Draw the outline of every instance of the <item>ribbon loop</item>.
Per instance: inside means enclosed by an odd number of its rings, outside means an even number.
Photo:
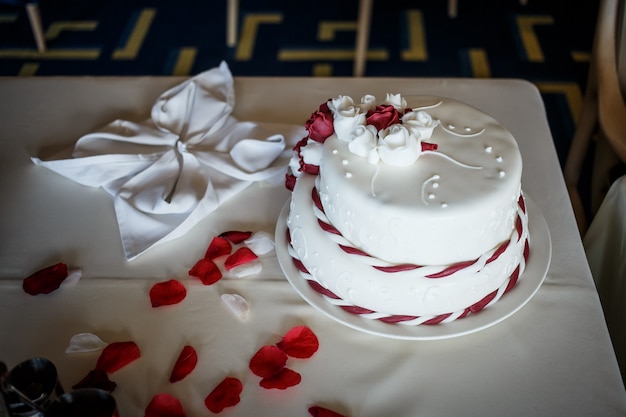
[[[180,236],[225,201],[255,181],[263,180],[286,171],[289,157],[283,157],[287,141],[295,144],[301,134],[299,126],[271,124],[271,128],[289,135],[287,140],[283,134],[265,134],[263,124],[239,121],[231,116],[235,100],[233,79],[226,63],[222,62],[219,67],[208,70],[164,92],[155,102],[151,110],[151,118],[140,123],[123,120],[115,120],[97,131],[83,136],[77,140],[70,159],[46,161],[32,157],[33,162],[46,167],[79,183],[102,188],[114,197],[114,203],[123,247],[127,259],[133,259],[154,245]]]

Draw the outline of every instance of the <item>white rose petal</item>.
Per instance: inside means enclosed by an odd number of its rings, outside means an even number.
[[[88,352],[100,350],[107,346],[108,344],[100,339],[99,337],[94,334],[90,333],[80,333],[73,336],[70,340],[69,346],[67,347],[65,352],[66,354]]]
[[[359,109],[356,108],[353,99],[349,96],[345,96],[341,95],[334,99],[331,99],[328,103],[329,108],[333,113],[335,115],[339,113],[346,117],[352,116],[358,113]]]
[[[63,281],[61,284],[62,287],[72,286],[78,283],[82,277],[82,270],[80,269],[75,269],[77,270],[72,270],[68,271],[68,275]]]
[[[274,249],[275,245],[274,241],[271,234],[263,231],[259,231],[254,233],[247,239],[243,242],[257,255],[262,255],[268,253]]]
[[[393,94],[387,93],[385,104],[389,104],[394,106],[395,109],[401,113],[403,113],[407,106],[407,102],[401,94]]]
[[[238,294],[221,294],[221,300],[236,317],[242,320],[245,320],[250,310],[250,306],[248,301],[245,298]]]
[[[242,278],[251,276],[256,275],[262,271],[262,265],[260,261],[256,260],[244,263],[233,268],[226,272],[229,278]]]
[[[361,98],[361,104],[359,107],[361,108],[362,112],[367,113],[367,111],[375,109],[376,105],[376,101],[375,96],[371,95],[366,95]]]

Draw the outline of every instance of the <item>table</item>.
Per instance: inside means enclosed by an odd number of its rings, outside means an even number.
[[[92,369],[99,353],[64,354],[72,334],[91,332],[108,342],[135,340],[143,357],[110,376],[118,384],[114,393],[121,417],[141,416],[153,395],[163,392],[177,396],[189,417],[212,415],[204,408],[203,399],[224,376],[235,376],[244,383],[241,403],[223,413],[230,416],[308,416],[307,408],[316,403],[349,416],[581,416],[626,416],[626,395],[560,169],[540,95],[532,84],[519,80],[361,78],[235,78],[236,103],[235,116],[247,120],[301,124],[321,102],[340,93],[358,97],[367,93],[383,96],[386,92],[447,96],[474,105],[501,121],[518,139],[524,162],[523,186],[546,218],[553,243],[552,262],[543,286],[527,305],[504,322],[479,332],[457,338],[432,341],[397,340],[369,335],[337,324],[304,302],[286,281],[273,254],[262,258],[263,272],[252,278],[223,280],[212,286],[204,286],[186,275],[215,234],[231,229],[273,232],[277,215],[290,194],[280,186],[256,184],[232,199],[180,239],[154,248],[130,263],[124,260],[111,199],[104,191],[80,186],[30,162],[29,157],[72,146],[78,137],[117,118],[139,121],[148,117],[150,107],[160,93],[184,80],[178,77],[38,77],[0,79],[0,171],[0,194],[5,198],[0,209],[0,356],[10,367],[31,356],[44,356],[56,364],[66,391]],[[290,360],[289,366],[303,375],[301,384],[284,391],[260,389],[259,379],[248,370],[248,360],[262,345],[275,343],[291,326],[308,325],[320,339],[320,350],[309,360]],[[39,268],[61,261],[84,272],[80,282],[47,295],[29,296],[21,290],[21,279]],[[153,283],[172,278],[178,278],[187,285],[187,299],[176,305],[152,310],[147,294]],[[181,348],[193,344],[200,358],[196,370],[179,383],[169,384],[169,372]],[[239,292],[251,302],[250,316],[244,322],[232,316],[219,301],[220,293]]]

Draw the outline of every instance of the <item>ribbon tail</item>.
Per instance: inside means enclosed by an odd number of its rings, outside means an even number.
[[[160,157],[160,154],[140,155],[99,155],[87,157],[45,161],[39,158],[33,157],[31,159],[34,164],[44,167],[80,184],[92,187],[103,187],[107,188],[109,184],[123,178],[134,176],[152,165],[154,161]]]

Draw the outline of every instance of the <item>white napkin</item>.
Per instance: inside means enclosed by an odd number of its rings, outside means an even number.
[[[34,163],[52,170],[83,185],[102,188],[112,195],[124,251],[127,259],[132,260],[152,246],[181,236],[226,200],[256,181],[266,180],[285,174],[291,146],[303,135],[302,126],[267,124],[239,121],[231,116],[234,105],[234,92],[233,79],[226,63],[222,62],[219,67],[208,70],[163,93],[152,107],[151,118],[141,123],[122,120],[115,120],[96,132],[85,135],[76,142],[71,158],[45,161],[32,157]]]

